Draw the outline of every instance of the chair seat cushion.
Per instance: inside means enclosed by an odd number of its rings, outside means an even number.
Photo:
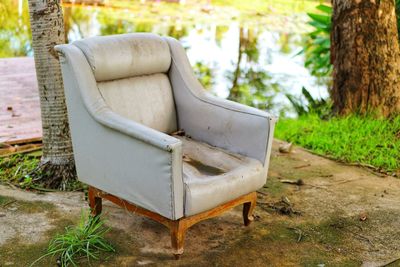
[[[183,147],[183,176],[185,189],[185,204],[184,211],[186,217],[203,212],[230,201],[241,196],[257,190],[263,186],[266,180],[266,174],[260,161],[237,154],[229,152],[225,150],[211,146],[205,143],[193,140],[187,137],[174,136],[182,141]]]

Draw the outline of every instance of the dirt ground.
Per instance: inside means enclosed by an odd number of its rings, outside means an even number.
[[[321,266],[400,266],[400,227],[400,179],[376,175],[365,169],[343,165],[311,154],[297,147],[289,155],[278,152],[280,141],[275,141],[273,150],[268,181],[264,188],[259,191],[258,206],[255,211],[256,219],[249,227],[242,226],[241,207],[236,208],[219,217],[204,221],[192,227],[187,233],[184,256],[176,262],[171,255],[169,234],[166,228],[153,221],[128,213],[124,210],[105,202],[104,212],[107,223],[111,230],[107,237],[117,250],[116,254],[103,255],[107,260],[90,262],[94,266]],[[77,222],[82,210],[88,208],[82,193],[53,193],[39,194],[21,191],[0,185],[0,266],[27,266],[45,252],[48,241],[56,233],[61,233],[66,226]],[[36,266],[55,266],[55,258],[39,262]],[[285,180],[296,181],[302,179],[303,185],[290,184]],[[85,260],[81,266],[89,266]]]

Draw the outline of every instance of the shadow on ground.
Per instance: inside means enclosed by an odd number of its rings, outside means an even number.
[[[169,234],[167,229],[155,222],[129,213],[110,204],[105,202],[104,213],[111,230],[107,238],[117,247],[117,253],[104,255],[106,260],[92,262],[92,266],[309,266],[399,266],[400,244],[400,180],[392,177],[382,177],[360,168],[347,166],[310,154],[299,148],[288,154],[278,152],[279,141],[275,141],[273,150],[268,182],[258,194],[258,206],[255,211],[256,221],[249,227],[243,227],[240,207],[233,210],[219,217],[202,222],[189,229],[186,239],[185,252],[181,260],[175,261],[171,255]],[[27,266],[45,252],[48,240],[57,232],[61,233],[66,226],[78,221],[82,208],[87,208],[83,193],[50,193],[41,195],[0,186],[0,266]],[[56,266],[54,258],[41,262],[36,266]],[[288,183],[302,178],[303,185]],[[81,266],[87,266],[87,262],[83,261]]]

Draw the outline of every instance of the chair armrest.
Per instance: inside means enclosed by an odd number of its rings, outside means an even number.
[[[182,144],[180,140],[125,118],[113,112],[106,104],[99,91],[91,69],[83,53],[73,45],[63,45],[55,47],[59,53],[64,83],[66,99],[74,153],[79,180],[112,194],[171,219],[178,219],[183,216],[182,148]]]
[[[193,132],[199,134],[198,138],[207,142],[213,145],[221,147],[236,153],[242,154],[249,157],[257,159],[268,169],[270,155],[272,144],[274,129],[277,118],[265,112],[231,101],[215,97],[206,93],[201,100],[205,100],[198,112],[202,114],[201,118],[205,118],[202,120],[198,120],[196,124],[192,125],[189,135]]]
[[[271,150],[274,127],[277,118],[266,112],[234,102],[212,96],[205,91],[194,75],[186,54],[179,42],[172,38],[165,38],[169,44],[172,57],[172,61],[169,74],[174,93],[175,102],[177,107],[178,119],[179,127],[185,130],[186,133],[195,139],[206,142],[212,145],[216,146],[260,160],[267,169],[268,167],[270,150]]]

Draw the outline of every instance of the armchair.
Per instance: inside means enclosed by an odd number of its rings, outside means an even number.
[[[177,257],[182,254],[185,231],[196,222],[221,214],[225,210],[244,203],[243,218],[246,226],[252,221],[252,213],[256,203],[256,190],[265,185],[276,118],[265,112],[233,102],[212,96],[205,91],[195,77],[184,50],[177,40],[148,33],[135,33],[102,37],[94,37],[55,47],[59,54],[63,77],[76,166],[79,179],[89,185],[89,203],[94,215],[101,213],[101,199],[107,199],[131,211],[151,218],[165,225],[170,229],[173,252]]]

